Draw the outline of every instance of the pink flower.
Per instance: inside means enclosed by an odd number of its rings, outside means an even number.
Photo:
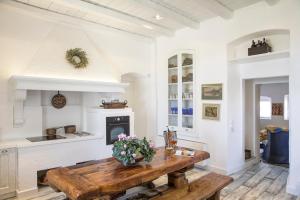
[[[126,153],[125,151],[122,151],[121,154],[122,155],[124,156]]]
[[[130,135],[132,136],[128,136],[127,135],[126,140],[136,139],[138,138],[134,135]]]
[[[122,133],[118,135],[119,142],[121,140],[127,139],[125,138],[127,137],[126,134]]]
[[[150,148],[154,148],[155,146],[154,142],[152,141],[150,141],[149,144]]]
[[[134,152],[132,155],[133,159],[134,158],[137,156]]]

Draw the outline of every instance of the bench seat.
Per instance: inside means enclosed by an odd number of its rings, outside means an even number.
[[[181,188],[171,188],[161,194],[161,195],[151,198],[151,200],[207,200],[205,199],[212,200],[216,200],[220,199],[220,191],[225,187],[230,184],[233,180],[231,177],[218,174],[214,173],[210,173],[200,178]]]

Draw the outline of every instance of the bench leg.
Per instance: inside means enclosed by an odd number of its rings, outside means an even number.
[[[220,191],[217,191],[214,195],[207,199],[208,200],[220,200]]]
[[[122,192],[121,192],[113,194],[101,196],[98,198],[94,200],[114,200],[126,194],[126,191]]]

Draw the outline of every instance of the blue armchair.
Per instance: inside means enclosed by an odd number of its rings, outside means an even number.
[[[263,158],[266,162],[276,164],[288,164],[289,162],[289,132],[287,131],[283,131],[282,129],[277,131],[270,133],[272,132],[268,131],[268,141],[264,149],[263,156]]]

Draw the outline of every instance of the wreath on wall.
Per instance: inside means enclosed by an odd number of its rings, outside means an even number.
[[[66,58],[70,64],[71,64],[76,68],[83,68],[87,67],[88,63],[88,59],[86,55],[86,52],[84,51],[80,48],[73,48],[75,49],[71,49],[67,50],[66,54]]]

